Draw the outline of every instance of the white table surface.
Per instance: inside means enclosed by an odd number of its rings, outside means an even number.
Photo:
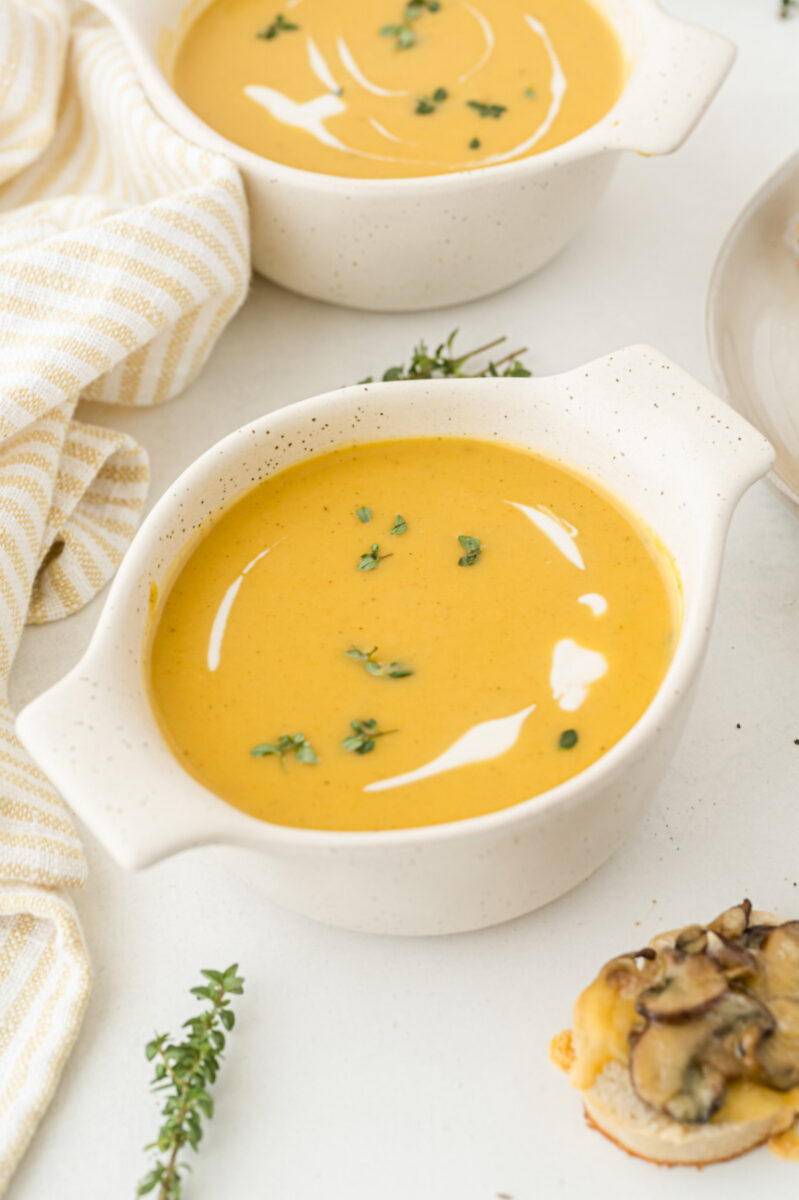
[[[676,923],[706,918],[748,894],[758,906],[799,917],[799,519],[764,481],[746,496],[733,520],[710,650],[690,728],[648,816],[606,866],[574,892],[535,914],[490,931],[438,940],[382,939],[325,928],[270,906],[216,863],[212,849],[188,853],[139,875],[124,874],[86,834],[91,876],[78,904],[94,963],[95,983],[85,1023],[52,1105],[9,1191],[10,1200],[108,1200],[131,1196],[148,1162],[141,1149],[158,1125],[142,1048],[155,1029],[172,1029],[195,1009],[187,991],[203,967],[240,962],[247,988],[216,1094],[217,1110],[186,1192],[188,1200],[474,1200],[644,1196],[748,1197],[770,1184],[780,1195],[799,1186],[799,1170],[764,1151],[702,1173],[661,1170],[628,1158],[583,1125],[578,1097],[547,1060],[548,1037],[568,1023],[575,994],[605,959]],[[776,20],[777,0],[668,0],[670,10],[726,32],[741,48],[734,71],[694,137],[671,159],[625,158],[605,199],[583,234],[541,274],[492,299],[443,313],[390,316],[347,312],[304,300],[258,280],[201,377],[180,399],[157,411],[117,411],[87,405],[85,415],[134,434],[152,454],[152,501],[206,447],[233,428],[275,407],[358,379],[402,358],[420,335],[434,341],[460,325],[464,348],[506,332],[539,374],[557,372],[634,341],[649,341],[712,386],[704,339],[704,305],[709,273],[723,235],[748,197],[799,143],[799,23]],[[102,595],[76,617],[26,633],[14,673],[11,698],[19,706],[61,676],[81,656],[103,604]]]

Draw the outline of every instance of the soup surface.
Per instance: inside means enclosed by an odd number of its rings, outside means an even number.
[[[459,438],[393,440],[336,450],[287,468],[264,481],[220,517],[186,559],[163,604],[151,641],[150,692],[159,722],[175,754],[191,774],[226,801],[259,818],[291,826],[352,830],[428,825],[505,808],[561,782],[591,764],[629,729],[650,702],[671,659],[679,621],[678,589],[672,567],[642,525],[609,496],[547,459],[503,445]]]
[[[587,0],[413,0],[405,5],[402,0],[287,0],[277,14],[274,0],[214,0],[188,26],[173,55],[172,76],[177,93],[206,123],[234,142],[278,162],[308,170],[342,176],[389,177],[430,175],[512,161],[559,145],[596,123],[610,110],[622,90],[626,68],[621,45],[606,18]]]

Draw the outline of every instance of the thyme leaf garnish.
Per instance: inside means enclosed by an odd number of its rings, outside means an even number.
[[[578,732],[574,729],[567,729],[561,733],[558,744],[560,749],[568,750],[573,748],[578,743]]]
[[[292,735],[288,734],[281,735],[275,743],[262,743],[252,748],[250,752],[252,756],[261,758],[271,756],[278,756],[282,766],[285,770],[285,757],[293,753],[297,761],[310,765],[315,765],[318,761],[315,751],[303,733],[298,732]]]
[[[402,22],[393,24],[384,25],[379,31],[381,36],[395,38],[395,49],[404,50],[416,45],[416,33],[412,26],[425,12],[434,13],[438,11],[440,7],[439,0],[411,0],[405,6]]]
[[[347,651],[347,656],[355,661],[363,664],[368,674],[376,677],[401,678],[410,676],[414,673],[412,669],[399,662],[382,663],[375,660],[374,656],[378,648],[374,646],[370,651],[364,651],[354,647]]]
[[[371,519],[372,513],[370,508],[366,506],[361,506],[356,510],[356,514],[359,520],[363,523],[368,523]]]
[[[491,104],[474,100],[466,101],[467,106],[475,110],[481,118],[490,118],[499,119],[507,110],[507,106],[496,104]]]
[[[300,26],[290,21],[286,20],[282,13],[278,13],[272,23],[262,30],[256,33],[256,37],[267,40],[271,40],[278,36],[279,33],[299,30]]]
[[[369,550],[361,555],[360,560],[357,566],[357,570],[366,571],[375,569],[381,561],[391,556],[391,554],[380,555],[379,550],[379,543],[373,543]]]
[[[446,340],[439,344],[434,351],[430,351],[425,341],[421,340],[413,350],[410,364],[389,367],[383,372],[382,381],[393,381],[437,378],[499,376],[530,376],[532,372],[519,361],[519,356],[526,352],[525,346],[488,363],[483,369],[475,372],[468,372],[463,369],[469,361],[508,340],[503,336],[462,355],[455,355],[453,345],[459,331],[455,328]],[[359,382],[364,383],[373,382],[374,377],[369,376]]]
[[[480,539],[467,535],[459,535],[458,540],[465,553],[458,560],[458,566],[468,567],[474,565],[478,560],[482,549]]]
[[[469,149],[479,149],[481,144],[480,139],[474,136],[469,143]]]
[[[199,1015],[189,1018],[182,1027],[188,1031],[183,1040],[172,1041],[169,1034],[156,1035],[147,1045],[145,1051],[147,1060],[154,1063],[153,1092],[165,1092],[162,1114],[163,1121],[156,1139],[146,1149],[156,1149],[161,1157],[138,1185],[137,1196],[158,1192],[158,1200],[180,1200],[182,1193],[181,1176],[190,1169],[189,1164],[180,1160],[181,1151],[188,1145],[196,1152],[203,1134],[202,1121],[213,1117],[214,1103],[208,1089],[216,1080],[226,1039],[235,1022],[230,996],[243,994],[244,980],[238,973],[238,964],[232,964],[226,971],[204,970],[200,972],[208,982],[191,990],[193,996],[209,1002],[209,1007]]]
[[[401,24],[391,24],[383,26],[379,31],[382,36],[396,37],[396,49],[399,50],[407,49],[414,45],[416,40],[415,33],[406,21]]]
[[[362,755],[369,753],[375,749],[376,739],[397,732],[397,730],[380,730],[376,718],[354,720],[349,723],[353,733],[344,739],[341,744],[341,748],[348,752],[352,752]]]
[[[445,88],[439,87],[433,92],[432,97],[423,97],[418,100],[415,110],[416,114],[423,115],[427,115],[436,112],[438,106],[448,99],[448,93]]]
[[[398,536],[404,534],[407,530],[407,524],[404,518],[401,514],[397,514],[389,534]]]

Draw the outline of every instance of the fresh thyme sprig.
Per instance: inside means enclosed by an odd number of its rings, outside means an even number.
[[[379,31],[382,36],[395,38],[395,49],[400,50],[408,49],[416,44],[416,33],[412,26],[425,12],[436,13],[440,7],[439,0],[411,0],[405,6],[402,23],[384,25]]]
[[[354,720],[349,724],[354,732],[342,741],[341,748],[346,751],[364,755],[374,750],[376,739],[397,732],[397,730],[380,730],[376,719],[371,719]]]
[[[284,32],[297,31],[300,27],[296,24],[285,19],[282,13],[278,13],[273,21],[267,27],[256,34],[257,37],[267,40],[271,40],[278,36],[278,34]]]
[[[459,535],[458,540],[465,553],[458,560],[458,566],[468,567],[474,565],[478,560],[482,549],[480,539],[467,535]]]
[[[262,743],[252,748],[249,754],[259,758],[277,755],[284,770],[285,768],[285,757],[289,754],[293,753],[297,761],[310,765],[315,765],[318,761],[317,756],[310,743],[302,732],[281,735],[275,743]]]
[[[163,1122],[156,1138],[146,1149],[156,1149],[161,1157],[139,1184],[137,1195],[142,1196],[158,1190],[158,1200],[179,1200],[182,1194],[181,1178],[190,1166],[179,1157],[187,1144],[196,1152],[203,1135],[202,1120],[213,1117],[214,1107],[208,1088],[215,1082],[226,1042],[225,1033],[232,1030],[235,1018],[230,1005],[230,996],[243,994],[244,979],[238,974],[238,965],[234,964],[224,971],[202,970],[202,974],[208,982],[190,990],[193,995],[210,1003],[202,1014],[189,1018],[182,1028],[189,1030],[183,1041],[172,1041],[168,1034],[158,1035],[147,1044],[145,1051],[148,1061],[154,1062],[153,1092],[166,1092],[162,1110]]]
[[[379,552],[379,543],[373,543],[368,551],[362,554],[356,568],[361,571],[369,571],[377,568],[380,562],[392,555],[388,554],[381,555]]]
[[[402,678],[410,676],[414,673],[412,669],[397,661],[382,663],[373,658],[378,648],[374,646],[370,651],[364,651],[354,647],[347,651],[347,656],[355,661],[363,664],[368,674],[377,677]]]
[[[423,340],[414,348],[410,364],[390,367],[382,374],[382,381],[396,381],[434,378],[499,376],[506,377],[528,377],[533,373],[519,361],[519,357],[527,351],[525,346],[489,363],[482,370],[471,373],[464,370],[465,365],[477,356],[505,342],[507,338],[503,336],[464,354],[456,356],[453,350],[454,341],[459,331],[456,329],[431,353]],[[359,381],[364,384],[375,381],[371,376]]]
[[[491,104],[474,100],[466,101],[467,106],[475,110],[481,118],[490,118],[499,119],[507,110],[507,106],[496,104]]]

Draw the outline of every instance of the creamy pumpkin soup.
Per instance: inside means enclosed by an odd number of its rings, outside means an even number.
[[[424,176],[508,162],[561,144],[595,124],[612,108],[622,89],[626,68],[622,48],[611,26],[589,0],[377,0],[287,0],[277,12],[274,0],[213,0],[188,26],[173,55],[171,75],[178,95],[209,125],[234,142],[278,162],[308,170],[342,176],[377,177]]]
[[[166,597],[152,637],[149,672],[152,702],[166,739],[188,771],[227,802],[259,818],[284,825],[341,830],[391,829],[457,820],[515,804],[560,783],[594,762],[630,728],[650,702],[672,657],[679,621],[678,589],[672,567],[647,530],[612,497],[547,459],[504,445],[458,438],[386,441],[338,449],[285,469],[259,484],[214,523],[188,556]]]

